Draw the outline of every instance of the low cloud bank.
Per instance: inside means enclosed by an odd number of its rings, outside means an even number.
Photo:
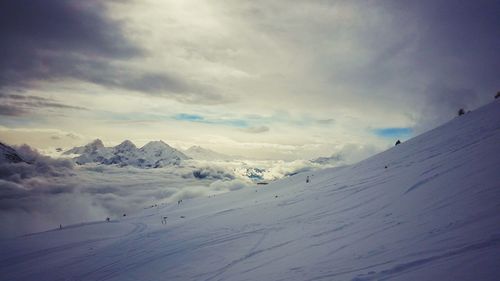
[[[158,169],[146,169],[100,165],[74,166],[70,160],[55,159],[42,155],[28,146],[14,147],[19,155],[26,162],[13,163],[3,159],[0,163],[0,226],[1,224],[0,237],[9,237],[22,234],[56,228],[61,224],[66,225],[88,221],[103,220],[107,217],[116,218],[129,214],[158,203],[173,203],[177,201],[235,190],[250,186],[252,183],[243,179],[238,179],[231,169],[217,165],[209,165],[205,163],[191,163],[185,166],[175,166]]]
[[[60,224],[65,225],[89,221],[103,220],[107,217],[118,218],[125,214],[130,214],[159,203],[175,204],[179,200],[184,200],[247,188],[258,182],[268,182],[296,174],[342,164],[341,157],[334,158],[327,164],[304,160],[288,161],[204,161],[190,160],[181,165],[154,169],[145,169],[112,165],[89,164],[75,167],[70,160],[55,159],[42,155],[28,146],[14,147],[24,162],[14,163],[4,160],[0,164],[0,222],[1,226],[0,237],[6,237],[55,228]],[[360,148],[349,148],[357,152]]]

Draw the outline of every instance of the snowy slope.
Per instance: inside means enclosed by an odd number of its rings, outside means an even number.
[[[0,271],[3,280],[358,280],[500,280],[500,100],[491,104],[455,119],[444,125],[352,166],[293,176],[262,187],[249,188],[220,195],[188,200],[178,205],[160,205],[135,215],[106,222],[90,223],[13,239],[0,241],[1,258]],[[166,225],[161,224],[161,216],[168,216]],[[312,182],[305,184],[306,174]]]

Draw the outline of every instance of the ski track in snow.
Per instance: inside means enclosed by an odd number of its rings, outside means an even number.
[[[67,281],[106,280],[343,280],[359,281],[380,280],[500,280],[500,270],[500,153],[500,100],[453,120],[443,126],[352,166],[300,174],[270,184],[264,187],[249,188],[220,195],[214,198],[199,198],[187,200],[181,204],[163,205],[111,222],[86,223],[11,239],[0,240],[0,280],[18,281],[41,280]],[[168,216],[166,225],[160,223],[163,216]],[[312,182],[304,183],[308,174]]]

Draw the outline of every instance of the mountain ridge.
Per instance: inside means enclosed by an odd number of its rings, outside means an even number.
[[[133,166],[143,168],[157,168],[169,165],[180,165],[182,161],[191,159],[180,151],[170,146],[166,143],[162,141],[150,141],[139,149],[131,140],[125,140],[117,146],[111,147],[105,147],[103,143],[99,138],[84,146],[75,147],[64,152],[63,155],[67,155],[78,154],[73,159],[77,164],[81,165],[89,163],[96,163],[108,165]]]

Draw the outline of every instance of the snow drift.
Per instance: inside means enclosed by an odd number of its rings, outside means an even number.
[[[247,188],[220,195],[187,200],[179,204],[158,205],[137,214],[104,222],[71,226],[62,229],[1,241],[0,276],[6,280],[358,280],[499,280],[500,273],[500,156],[500,100],[488,105],[377,155],[351,166],[299,174],[258,188]],[[167,224],[161,224],[162,217],[167,217]]]

